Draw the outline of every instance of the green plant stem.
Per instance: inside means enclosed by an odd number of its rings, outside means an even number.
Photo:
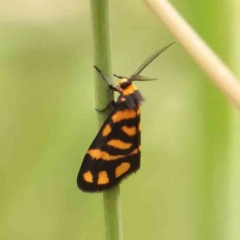
[[[111,72],[110,67],[110,59],[109,30],[108,7],[108,0],[91,0],[91,14],[93,27],[94,49],[94,65],[98,66],[109,77]],[[122,239],[121,219],[120,208],[120,188],[121,187],[117,186],[109,190],[103,192],[103,199],[104,221],[104,226],[105,240],[118,240]],[[111,100],[113,100],[113,92],[109,90],[107,85],[95,70],[95,101],[96,109],[104,109]],[[98,121],[99,127],[101,126],[108,115],[110,111],[105,111],[98,114]]]

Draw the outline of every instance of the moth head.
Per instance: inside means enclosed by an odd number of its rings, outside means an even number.
[[[119,78],[119,82],[118,83],[117,88],[121,94],[126,95],[128,95],[132,93],[136,90],[137,90],[137,89],[128,78],[124,77],[120,77],[122,78]]]
[[[126,89],[132,87],[133,84],[131,83],[134,81],[149,81],[156,80],[156,79],[145,77],[144,77],[140,75],[130,77],[132,78],[122,77],[118,76],[114,74],[114,76],[118,77],[119,79],[118,85],[117,87],[121,90]]]
[[[156,80],[154,79],[145,77],[138,75],[139,76],[134,76],[130,78],[117,76],[118,75],[113,75],[119,78],[119,81],[117,86],[116,87],[119,91],[120,92],[124,95],[128,95],[132,93],[138,89],[131,83],[134,81],[145,81]]]
[[[121,78],[119,79],[118,88],[121,90],[123,90],[128,88],[131,87],[132,83],[128,78]]]

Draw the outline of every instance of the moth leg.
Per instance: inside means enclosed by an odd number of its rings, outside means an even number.
[[[105,81],[108,85],[109,89],[114,90],[112,91],[116,91],[120,93],[121,93],[118,88],[113,86],[110,81],[108,77],[96,66],[94,66],[94,67],[101,76]]]
[[[116,104],[114,100],[113,100],[109,102],[105,108],[101,109],[95,109],[97,112],[102,113],[100,112],[105,112],[106,110],[110,110],[110,111],[114,109],[112,108],[114,108]]]

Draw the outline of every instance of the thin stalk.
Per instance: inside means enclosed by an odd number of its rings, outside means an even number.
[[[110,65],[109,24],[108,13],[108,0],[91,0],[91,15],[93,28],[94,50],[94,65],[98,66],[108,77],[111,74]],[[103,200],[104,222],[104,226],[105,240],[121,240],[122,238],[121,218],[120,209],[120,187],[118,186],[103,192]],[[111,100],[113,100],[113,92],[109,90],[108,86],[102,79],[98,73],[94,69],[95,79],[95,101],[96,109],[104,109]],[[98,122],[100,128],[109,113],[107,110],[103,112],[98,114]]]
[[[223,93],[226,97],[229,100],[233,103],[240,109],[240,86],[239,81],[233,73],[229,69],[204,41],[200,37],[174,8],[168,1],[164,0],[144,0],[149,6],[157,15],[166,26],[171,33],[176,37],[185,49],[186,51],[198,65],[210,78],[219,88]]]

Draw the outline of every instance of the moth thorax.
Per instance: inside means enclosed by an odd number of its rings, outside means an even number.
[[[119,78],[119,83],[118,88],[123,95],[129,95],[135,92],[138,89],[131,83],[133,82],[128,80],[130,79],[125,78],[121,78],[120,80]]]

